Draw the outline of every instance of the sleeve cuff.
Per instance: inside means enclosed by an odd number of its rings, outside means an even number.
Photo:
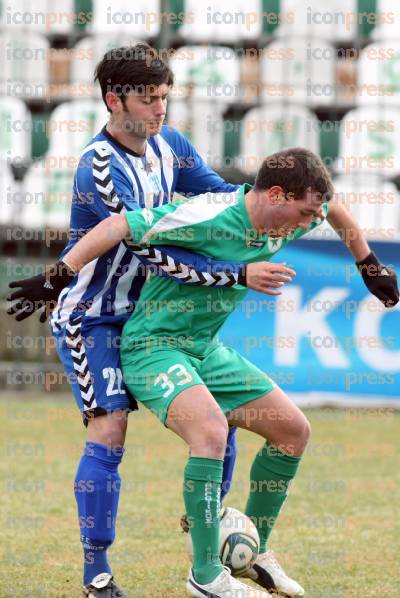
[[[240,270],[238,274],[238,284],[245,286],[247,286],[246,282],[247,266],[248,265],[244,265]]]

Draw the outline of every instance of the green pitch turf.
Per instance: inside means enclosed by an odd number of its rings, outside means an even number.
[[[399,513],[400,496],[399,439],[400,414],[389,411],[310,410],[307,414],[312,424],[312,439],[271,541],[271,545],[285,569],[305,587],[309,598],[394,598],[400,596],[399,553],[400,544]],[[81,554],[73,491],[74,475],[85,437],[84,430],[72,399],[59,398],[50,400],[24,395],[6,395],[0,402],[2,432],[0,596],[16,598],[74,598],[80,596]],[[183,510],[181,494],[182,473],[186,458],[186,450],[182,442],[160,426],[157,420],[143,409],[130,416],[125,456],[121,468],[124,485],[121,494],[116,543],[109,552],[117,582],[134,598],[176,598],[186,596],[184,582],[188,567],[184,538],[177,523]],[[248,469],[261,440],[241,430],[238,437],[240,449],[233,488],[225,503],[243,510],[246,500]]]

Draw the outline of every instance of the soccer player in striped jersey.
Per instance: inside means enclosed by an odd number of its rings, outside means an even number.
[[[247,586],[235,579],[222,567],[219,557],[219,499],[228,423],[247,429],[261,436],[265,442],[255,457],[250,473],[251,484],[246,513],[253,519],[260,536],[260,554],[247,575],[266,589],[285,596],[304,596],[304,589],[287,576],[268,550],[269,537],[287,495],[290,482],[295,476],[310,433],[308,420],[275,382],[235,351],[224,347],[218,338],[218,332],[225,320],[246,294],[246,289],[239,286],[223,289],[177,285],[174,280],[152,275],[144,285],[137,308],[124,327],[121,352],[125,383],[137,399],[155,413],[161,422],[185,441],[190,450],[185,472],[183,496],[191,528],[194,556],[186,588],[191,596],[259,598],[271,595]],[[128,237],[133,245],[146,251],[149,247],[172,242],[218,259],[226,259],[233,254],[245,262],[270,260],[284,245],[316,227],[326,216],[337,232],[353,232],[344,236],[368,287],[388,308],[400,300],[396,274],[377,260],[354,219],[342,206],[333,205],[328,214],[328,205],[334,192],[331,179],[321,160],[306,149],[294,148],[268,157],[257,175],[254,188],[244,184],[238,191],[223,194],[207,193],[195,199],[120,215],[102,222],[65,255],[65,262],[77,272]],[[172,318],[167,307],[177,298],[191,308],[181,312],[179,318]],[[296,272],[286,271],[286,276],[271,285],[277,289]],[[155,317],[148,317],[148,307],[156,300],[158,307]],[[182,233],[171,241],[168,234],[178,231]],[[222,305],[223,309],[213,309],[214,304]],[[270,272],[277,267],[269,263]]]
[[[84,593],[88,596],[117,596],[119,591],[113,579],[106,551],[114,540],[120,485],[118,467],[122,459],[127,423],[126,413],[138,407],[122,378],[119,341],[123,326],[134,308],[147,275],[140,260],[122,241],[105,255],[90,262],[74,277],[63,266],[51,283],[46,274],[12,284],[23,288],[10,297],[18,300],[9,311],[21,321],[47,299],[59,299],[51,317],[51,328],[57,340],[58,351],[87,428],[87,442],[76,474],[75,489],[84,555]],[[175,191],[183,195],[192,195],[212,191],[234,191],[238,186],[228,184],[207,166],[187,139],[177,131],[163,124],[166,113],[167,96],[173,83],[173,73],[152,48],[143,42],[134,46],[118,48],[107,53],[97,67],[96,74],[110,117],[106,125],[83,150],[74,180],[70,227],[70,241],[63,254],[67,253],[87,231],[106,218],[142,208],[154,208],[170,201]],[[188,252],[171,248],[167,254],[159,250],[148,257],[167,273],[184,283],[188,281],[221,286],[235,284],[239,273],[234,264],[226,270],[222,270],[227,264],[212,263]],[[229,486],[235,455],[235,440],[233,427],[229,437],[230,446],[225,464],[225,490]],[[211,278],[209,267],[217,274]],[[196,266],[187,269],[184,263]]]

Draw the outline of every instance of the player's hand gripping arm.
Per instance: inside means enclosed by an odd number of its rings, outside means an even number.
[[[327,219],[330,224],[345,243],[355,259],[356,265],[369,291],[373,294],[387,307],[392,307],[398,303],[399,299],[399,292],[396,272],[390,268],[380,263],[379,259],[370,248],[359,225],[346,207],[338,203],[332,203],[329,208]]]
[[[279,264],[267,262],[255,262],[247,264],[240,262],[230,262],[215,260],[179,247],[171,246],[151,246],[153,247],[137,248],[133,251],[142,260],[151,265],[151,269],[157,274],[174,278],[177,282],[197,286],[229,287],[239,284],[263,293],[273,295],[282,294],[277,288],[282,286],[286,282],[290,282],[296,273],[283,263]]]

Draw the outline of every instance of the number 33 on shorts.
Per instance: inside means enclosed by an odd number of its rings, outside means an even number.
[[[162,372],[155,378],[154,382],[154,386],[160,385],[162,390],[166,391],[162,394],[163,398],[167,398],[173,393],[176,386],[182,386],[186,384],[191,383],[193,379],[191,375],[182,364],[177,363],[169,367],[166,373]]]

